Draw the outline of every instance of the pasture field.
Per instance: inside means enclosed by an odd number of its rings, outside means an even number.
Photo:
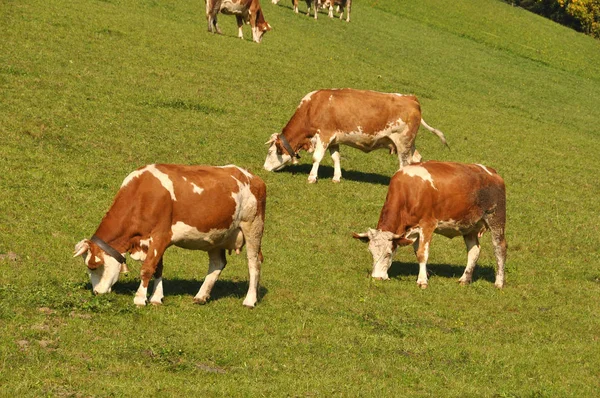
[[[327,397],[331,396],[594,397],[600,393],[600,204],[600,42],[497,0],[355,0],[351,23],[293,14],[290,1],[261,2],[267,20],[273,27],[261,44],[252,43],[249,27],[244,26],[245,40],[238,40],[235,18],[221,15],[222,37],[207,33],[202,1],[146,0],[0,0],[0,396],[165,396]],[[425,121],[444,132],[452,149],[445,149],[434,135],[421,128],[416,145],[424,158],[486,164],[506,178],[508,203],[506,288],[494,289],[494,259],[489,235],[482,237],[482,253],[472,286],[456,284],[467,262],[463,240],[434,237],[429,261],[430,283],[426,291],[416,288],[418,266],[410,248],[397,251],[388,282],[370,280],[371,257],[365,246],[350,236],[376,224],[397,159],[383,150],[367,154],[341,146],[343,180],[333,185],[331,159],[323,160],[319,184],[309,185],[310,155],[304,154],[300,164],[272,174],[262,170],[268,136],[281,130],[306,92],[333,86],[416,94],[421,101]],[[207,270],[207,254],[171,248],[165,254],[165,305],[138,308],[133,305],[140,264],[128,259],[130,274],[121,278],[109,295],[93,297],[82,260],[70,258],[76,242],[92,235],[126,175],[141,165],[158,162],[221,165],[233,163],[250,169],[267,181],[268,193],[260,299],[254,311],[241,306],[248,285],[245,256],[231,256],[205,307],[191,302]]]

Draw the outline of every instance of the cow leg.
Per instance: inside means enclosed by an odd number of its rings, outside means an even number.
[[[334,10],[333,4],[333,0],[329,3],[329,5],[328,14],[329,18],[333,18],[333,8]]]
[[[433,229],[429,228],[422,228],[419,236],[418,243],[418,248],[416,251],[416,256],[419,263],[419,272],[417,280],[417,284],[420,288],[424,289],[428,287],[427,269],[426,266],[428,258],[429,252],[429,248],[433,233]]]
[[[507,246],[504,233],[504,226],[500,227],[491,227],[492,242],[494,247],[494,252],[496,257],[497,265],[497,270],[495,282],[495,286],[498,288],[504,288],[504,276]]]
[[[249,286],[247,294],[243,302],[243,305],[250,308],[254,308],[257,302],[261,265],[263,257],[261,250],[261,243],[264,226],[264,222],[262,218],[257,216],[252,223],[242,223],[240,225],[246,241],[246,250],[248,262],[249,276]]]
[[[157,270],[159,263],[161,263],[160,274],[162,278],[162,257],[169,243],[168,241],[161,241],[161,239],[153,239],[147,251],[147,255],[140,272],[141,282],[134,298],[134,304],[140,306],[146,305],[147,299],[147,292],[149,281]],[[160,283],[161,287],[162,289],[162,283]]]
[[[223,34],[217,24],[217,16],[220,10],[219,10],[221,5],[221,1],[215,0],[207,0],[206,5],[206,11],[208,23],[208,31],[214,33]]]
[[[154,274],[154,284],[153,291],[150,298],[150,303],[154,305],[158,305],[162,304],[162,299],[164,298],[163,289],[162,273],[163,271],[163,259],[162,256],[157,265],[156,270]]]
[[[318,170],[320,163],[324,157],[325,151],[327,148],[327,144],[322,143],[317,134],[317,141],[315,145],[314,144],[315,149],[313,155],[313,165],[308,178],[308,183],[316,183],[318,176]]]
[[[332,181],[335,183],[339,183],[342,175],[341,170],[340,160],[339,145],[330,145],[329,148],[330,154],[334,164],[334,173]]]
[[[478,232],[463,236],[466,246],[468,259],[466,267],[463,274],[459,280],[460,285],[467,285],[471,283],[472,279],[473,272],[480,254],[480,246],[477,233]]]
[[[350,16],[351,6],[352,0],[347,0],[346,5],[344,8],[346,9],[346,22],[350,22]],[[343,7],[342,9],[342,13],[340,14],[340,18],[342,18],[343,14]]]
[[[215,283],[218,279],[227,262],[226,263],[225,249],[215,249],[208,251],[209,259],[209,267],[208,272],[200,289],[194,299],[194,303],[201,304],[205,304],[210,297],[210,293]]]
[[[320,0],[313,0],[314,20],[315,19],[317,19],[318,15],[318,8],[320,5]]]
[[[244,21],[241,15],[236,15],[237,24],[238,28],[238,38],[243,39],[243,34],[242,27],[244,23]]]

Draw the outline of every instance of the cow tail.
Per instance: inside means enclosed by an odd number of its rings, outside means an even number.
[[[421,120],[421,125],[431,132],[438,136],[439,138],[445,146],[449,148],[449,146],[444,135],[441,131],[430,126],[422,119]]]

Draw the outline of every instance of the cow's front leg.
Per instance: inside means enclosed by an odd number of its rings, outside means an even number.
[[[134,304],[140,306],[145,306],[147,301],[147,293],[149,281],[156,272],[160,262],[161,264],[160,274],[162,277],[162,257],[168,245],[168,242],[164,242],[159,239],[154,239],[148,249],[146,258],[142,266],[140,273],[141,282],[134,298]],[[162,290],[162,279],[159,284]],[[156,289],[157,285],[155,285],[155,291]]]
[[[416,251],[416,256],[419,263],[419,272],[417,280],[417,285],[422,289],[428,288],[428,283],[427,270],[426,266],[428,258],[429,252],[429,248],[433,232],[433,229],[422,229],[419,235],[418,244],[418,248]]]
[[[467,255],[468,259],[466,267],[463,274],[459,280],[460,285],[467,285],[471,283],[472,279],[473,272],[480,254],[480,247],[477,235],[477,231],[476,233],[467,235],[464,236],[464,239],[467,251]]]
[[[238,28],[238,38],[243,39],[243,33],[242,29],[244,22],[244,21],[241,15],[236,15],[237,24]]]
[[[194,303],[201,304],[205,304],[210,297],[210,294],[215,283],[218,279],[222,271],[226,265],[225,249],[214,249],[209,251],[208,250],[209,260],[209,267],[208,272],[200,289],[194,299]]]
[[[330,145],[329,148],[330,154],[334,164],[334,173],[332,181],[335,183],[339,183],[342,175],[341,170],[340,160],[339,145]]]
[[[154,274],[154,285],[152,294],[149,300],[151,304],[156,305],[161,305],[164,297],[163,288],[162,274],[163,270],[163,258],[161,257],[157,265],[156,270]]]
[[[313,165],[308,178],[308,183],[316,183],[318,176],[318,169],[321,162],[324,156],[326,148],[326,145],[322,144],[318,138],[315,145],[315,149],[313,155]]]

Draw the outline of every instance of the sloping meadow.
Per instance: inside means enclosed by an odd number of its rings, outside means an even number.
[[[223,36],[207,34],[203,1],[101,0],[32,2],[3,1],[0,9],[0,395],[39,396],[189,396],[594,396],[600,387],[599,313],[600,273],[599,158],[600,44],[588,37],[496,0],[354,1],[350,23],[330,19],[322,12],[318,20],[294,13],[288,0],[275,5],[263,0],[264,15],[273,28],[259,45],[252,42],[249,26],[244,26],[245,40],[238,39],[235,17],[219,15]],[[331,161],[326,155],[317,185],[307,184],[311,155],[303,156],[300,164],[272,174],[262,170],[268,136],[281,130],[306,92],[333,86],[416,94],[422,103],[424,120],[445,133],[451,149],[444,148],[437,138],[422,128],[416,145],[425,159],[481,163],[494,168],[506,179],[508,207],[507,285],[501,292],[493,287],[495,262],[488,234],[482,238],[482,253],[472,286],[456,284],[467,261],[463,240],[434,237],[429,260],[430,284],[425,291],[415,285],[418,268],[411,248],[397,251],[388,282],[370,280],[371,258],[365,246],[350,236],[375,225],[398,160],[383,150],[367,154],[341,146],[343,182],[333,185]],[[191,302],[207,270],[207,254],[170,248],[165,255],[165,297],[163,306],[138,308],[133,305],[140,264],[127,260],[132,273],[120,279],[109,295],[93,297],[83,263],[70,257],[75,243],[93,233],[127,173],[147,163],[236,164],[249,169],[266,180],[268,195],[260,300],[255,311],[241,306],[248,285],[245,256],[231,256],[208,304],[199,307]]]

